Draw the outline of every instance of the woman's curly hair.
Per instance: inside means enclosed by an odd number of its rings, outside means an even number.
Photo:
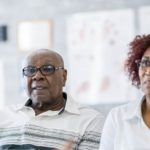
[[[136,63],[136,59],[137,60],[141,59],[143,55],[147,49],[148,48],[150,47],[150,34],[146,35],[137,35],[132,42],[129,43],[129,48],[128,57],[125,63],[125,70],[127,73],[132,83],[132,85],[136,86],[138,89],[140,85],[140,81],[138,73],[138,68]]]

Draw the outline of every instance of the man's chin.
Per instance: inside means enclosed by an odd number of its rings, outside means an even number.
[[[37,102],[40,103],[38,102],[47,103],[49,102],[49,99],[44,95],[35,95],[37,96],[32,96],[32,98],[31,98],[34,103],[35,101],[35,103]]]

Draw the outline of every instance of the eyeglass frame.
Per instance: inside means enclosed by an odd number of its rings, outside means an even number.
[[[60,66],[56,67],[54,65],[48,64],[50,65],[44,65],[40,67],[36,68],[38,67],[32,66],[28,66],[23,68],[22,70],[23,76],[30,77],[34,77],[32,76],[36,75],[36,74],[39,70],[41,74],[45,76],[53,74],[54,72],[60,69],[63,69],[64,71],[64,67]],[[50,66],[54,69],[53,70],[51,73],[43,73],[43,71],[41,69],[45,67],[47,67]],[[33,72],[32,75],[29,75],[25,74],[25,69],[29,69],[30,68],[34,69],[32,68],[36,69],[35,70],[34,74]]]

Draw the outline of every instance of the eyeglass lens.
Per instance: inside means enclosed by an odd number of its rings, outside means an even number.
[[[37,68],[33,66],[29,66],[24,68],[23,70],[23,74],[26,76],[32,76],[36,74],[38,70],[39,71],[44,75],[48,75],[54,73],[55,69],[55,67],[51,65],[46,65],[48,66],[43,66],[39,68]]]
[[[143,60],[139,60],[137,64],[138,64],[139,67],[150,67],[150,59],[141,59]]]

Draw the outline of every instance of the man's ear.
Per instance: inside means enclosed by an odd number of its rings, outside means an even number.
[[[68,70],[64,69],[63,74],[63,86],[65,86],[67,78],[67,71]]]

